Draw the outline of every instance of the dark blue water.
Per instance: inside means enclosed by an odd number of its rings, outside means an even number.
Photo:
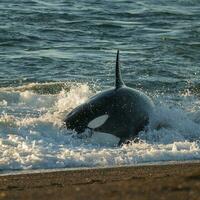
[[[100,1],[90,0],[79,1],[75,0],[28,0],[1,0],[0,5],[0,155],[0,170],[50,168],[94,166],[103,166],[169,161],[200,160],[200,147],[199,143],[200,133],[200,103],[199,99],[200,81],[200,0],[142,0],[138,1],[120,0],[104,0]],[[62,122],[67,113],[97,91],[113,85],[116,50],[120,48],[120,56],[124,81],[129,86],[141,90],[150,96],[156,104],[156,115],[151,123],[147,136],[141,133],[140,138],[144,143],[120,147],[102,146],[92,141],[83,141],[78,138],[71,137],[66,129],[62,129]],[[160,130],[156,130],[152,127],[159,124],[163,125]]]
[[[124,76],[128,85],[152,89],[176,91],[183,90],[188,87],[188,82],[192,83],[193,88],[199,84],[199,70],[200,64],[199,60],[200,50],[200,5],[199,1],[192,0],[160,1],[156,0],[138,1],[125,1],[121,0],[97,1],[92,0],[74,1],[41,1],[37,0],[33,1],[8,1],[1,1],[0,8],[0,86],[19,85],[25,82],[39,82],[58,81],[77,80],[92,81],[94,80],[106,85],[112,85],[114,65],[116,49],[120,49]]]

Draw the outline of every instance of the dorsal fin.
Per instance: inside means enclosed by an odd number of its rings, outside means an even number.
[[[125,85],[122,79],[121,74],[120,66],[119,61],[119,50],[117,51],[116,64],[116,76],[115,85],[116,89],[117,89],[123,86],[124,85]]]

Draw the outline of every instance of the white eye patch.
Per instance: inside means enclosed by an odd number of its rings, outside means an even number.
[[[93,119],[93,120],[88,123],[88,128],[94,129],[99,127],[103,125],[107,120],[109,116],[106,114],[104,115],[103,115]]]

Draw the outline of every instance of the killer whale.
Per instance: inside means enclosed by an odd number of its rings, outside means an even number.
[[[153,111],[154,105],[150,98],[140,91],[131,88],[126,86],[122,79],[119,60],[119,49],[117,53],[115,75],[115,87],[99,93],[92,97],[88,99],[88,101],[82,104],[71,111],[66,117],[64,121],[67,128],[76,131],[77,133],[81,133],[88,129],[92,131],[96,131],[104,133],[112,134],[120,139],[119,144],[123,143],[128,139],[133,139],[137,136],[138,132],[142,131],[149,122],[149,118]]]

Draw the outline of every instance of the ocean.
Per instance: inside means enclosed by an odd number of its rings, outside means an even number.
[[[186,162],[200,161],[200,63],[199,59],[200,51],[200,0],[142,0],[138,1],[122,0],[104,0],[100,1],[92,0],[53,0],[2,0],[0,4],[0,172],[20,170],[50,169],[115,166],[188,161]],[[138,136],[139,142],[118,146],[112,138],[81,138],[75,133],[63,127],[63,118],[74,108],[84,102],[91,96],[114,85],[114,73],[116,52],[120,48],[120,56],[123,79],[127,86],[140,90],[149,96],[155,102],[155,112],[150,121],[147,132],[140,132]]]

